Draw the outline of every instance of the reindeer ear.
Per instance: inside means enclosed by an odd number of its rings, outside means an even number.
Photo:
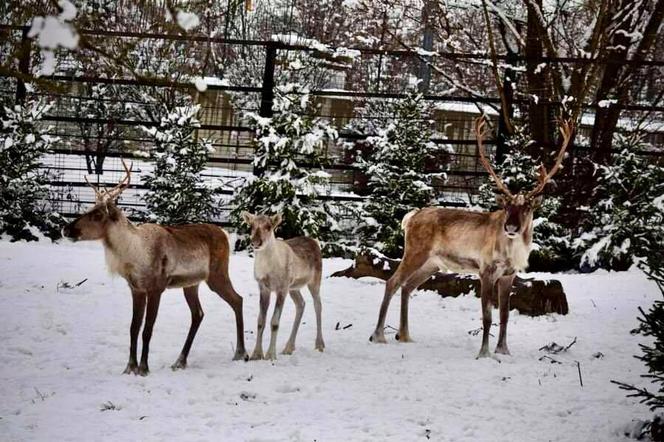
[[[507,206],[509,202],[508,198],[504,195],[503,194],[500,194],[496,195],[496,201],[499,206],[503,208]]]
[[[537,195],[539,196],[534,197],[531,202],[533,209],[536,209],[540,207],[543,201],[543,196],[541,195]]]
[[[273,223],[273,228],[276,228],[282,221],[282,217],[281,213],[277,213],[277,214],[272,216],[271,219],[272,225]]]
[[[250,213],[246,211],[242,211],[244,212],[241,212],[241,216],[245,223],[249,224],[250,225],[253,223],[255,216]]]
[[[120,209],[115,205],[115,201],[108,201],[105,207],[111,221],[115,222],[119,220],[120,218]]]

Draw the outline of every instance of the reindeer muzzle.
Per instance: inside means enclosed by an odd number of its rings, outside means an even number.
[[[518,225],[510,224],[505,224],[504,229],[505,232],[508,237],[513,237],[517,236],[519,230],[519,226]]]
[[[62,228],[62,232],[61,232],[63,236],[70,239],[74,241],[76,241],[80,235],[80,230],[76,227],[75,226],[75,221],[68,224]]]

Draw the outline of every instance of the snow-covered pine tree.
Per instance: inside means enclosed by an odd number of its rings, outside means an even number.
[[[582,265],[609,269],[624,270],[628,268],[640,258],[648,257],[664,244],[664,168],[645,157],[637,155],[636,151],[645,147],[639,134],[634,133],[626,136],[619,136],[617,144],[623,148],[615,157],[612,165],[599,167],[598,185],[596,190],[599,201],[590,207],[584,233],[575,242],[575,246],[582,256],[581,261]]]
[[[236,243],[236,249],[241,250],[248,246],[247,228],[242,221],[241,211],[270,214],[281,213],[283,220],[277,231],[281,237],[288,238],[300,235],[307,235],[321,240],[324,253],[329,253],[337,234],[337,226],[333,207],[317,198],[329,185],[329,175],[323,169],[325,158],[324,153],[328,142],[337,139],[337,131],[322,119],[311,117],[308,91],[295,84],[278,87],[273,106],[274,117],[265,118],[253,113],[246,115],[255,132],[254,144],[255,148],[254,167],[264,171],[262,175],[246,181],[243,185],[237,188],[232,200],[231,219],[241,235]]]
[[[51,238],[59,238],[59,231],[64,221],[59,215],[48,210],[46,200],[48,193],[46,185],[49,177],[48,172],[40,168],[40,160],[56,139],[47,135],[47,129],[39,126],[39,121],[51,105],[41,101],[31,101],[21,105],[17,105],[12,108],[5,107],[1,118],[2,128],[0,132],[0,233],[6,233],[14,240],[37,240],[32,228],[36,228]]]
[[[554,220],[558,212],[561,202],[559,197],[546,195],[541,206],[535,211],[533,238],[533,250],[530,255],[529,264],[531,269],[542,271],[554,271],[567,270],[574,267],[573,251],[571,247],[570,232],[563,226]],[[508,142],[508,152],[501,163],[494,165],[494,169],[513,193],[532,189],[537,182],[539,163],[526,152],[524,148],[531,142],[522,127],[517,127],[514,135]],[[480,186],[478,194],[478,205],[487,210],[493,210],[497,209],[495,189],[490,181]]]
[[[651,345],[639,344],[642,354],[634,357],[644,362],[648,370],[642,377],[651,381],[656,390],[641,387],[617,381],[612,381],[622,389],[628,391],[628,396],[637,398],[650,407],[651,411],[660,411],[643,429],[643,433],[650,433],[651,440],[656,441],[664,440],[664,419],[660,413],[664,409],[664,250],[661,246],[663,238],[659,237],[659,243],[654,243],[645,259],[639,262],[639,266],[657,285],[663,297],[661,300],[656,300],[648,312],[639,308],[641,315],[638,319],[640,324],[635,332],[655,339]],[[659,206],[664,204],[664,192],[659,198]]]
[[[581,262],[589,265],[615,269],[628,267],[635,263],[657,284],[664,298],[664,196],[664,167],[636,154],[637,150],[645,148],[639,132],[618,137],[618,144],[623,147],[611,166],[600,166],[597,191],[599,202],[590,208],[586,232],[575,243],[583,253]],[[640,344],[642,354],[636,357],[645,363],[649,372],[642,377],[651,380],[656,390],[614,381],[621,388],[629,392],[628,396],[636,397],[655,411],[664,409],[664,299],[660,299],[646,312],[640,308],[639,327],[633,331],[654,339],[652,345]],[[652,440],[664,440],[664,422],[660,415],[651,421],[642,430],[650,433]]]
[[[376,127],[377,135],[367,139],[367,149],[363,152],[359,152],[356,164],[368,178],[368,196],[360,211],[360,219],[357,229],[362,247],[366,247],[393,258],[400,258],[403,253],[403,234],[401,223],[404,216],[413,209],[435,204],[434,178],[445,178],[445,173],[429,170],[428,165],[435,164],[439,147],[430,141],[433,131],[432,110],[420,94],[410,94],[404,99],[388,103],[391,118],[384,120],[382,127]]]
[[[207,140],[198,138],[195,131],[201,125],[197,117],[199,109],[198,105],[193,106],[189,105],[175,108],[162,117],[159,127],[144,129],[153,137],[154,145],[151,155],[155,162],[154,172],[143,179],[148,191],[144,196],[149,220],[166,224],[178,224],[198,222],[209,222],[218,211],[213,198],[215,190],[204,183],[201,174],[207,162],[209,153],[213,151],[212,144]]]

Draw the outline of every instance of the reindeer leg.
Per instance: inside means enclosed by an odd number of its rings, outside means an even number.
[[[149,349],[149,345],[152,335],[154,325],[158,312],[162,291],[156,291],[149,293],[147,301],[147,309],[144,328],[142,336],[143,342],[141,360],[138,369],[138,375],[145,376],[149,374],[148,359]]]
[[[170,367],[174,370],[187,368],[187,358],[192,344],[198,329],[203,319],[204,315],[198,296],[198,285],[195,286],[185,287],[184,292],[185,298],[190,309],[191,315],[191,323],[189,331],[181,353],[175,363]]]
[[[313,299],[316,318],[317,327],[317,331],[315,345],[315,349],[321,352],[324,352],[325,345],[322,334],[322,306],[320,296],[320,272],[317,277],[307,286],[311,294]]]
[[[404,281],[408,280],[412,274],[418,270],[426,261],[426,255],[422,253],[415,255],[411,255],[406,252],[399,266],[393,276],[386,282],[384,297],[380,308],[378,320],[375,330],[369,340],[375,343],[386,343],[384,332],[385,321],[390,302],[392,297],[399,287],[401,287]],[[407,317],[407,302],[405,313]],[[403,303],[402,305],[402,315],[403,313]]]
[[[130,329],[130,350],[128,363],[123,373],[126,374],[138,374],[137,347],[138,336],[145,312],[146,302],[146,298],[147,296],[145,292],[132,289],[133,311],[132,319]]]
[[[483,331],[481,348],[476,358],[477,359],[491,356],[489,350],[489,337],[492,320],[492,308],[491,299],[494,282],[494,278],[493,273],[489,271],[485,271],[480,275],[481,291],[481,298],[483,322]]]
[[[302,317],[305,305],[305,302],[299,290],[291,290],[290,294],[296,307],[296,313],[291,334],[287,343],[282,353],[288,355],[292,354],[295,348],[295,343],[297,334]]]
[[[264,331],[267,312],[270,301],[270,289],[263,285],[259,284],[260,292],[260,310],[257,323],[257,331],[255,348],[250,359],[253,360],[259,360],[264,358],[262,346],[263,331]]]
[[[414,341],[410,338],[408,323],[408,306],[411,292],[416,289],[427,280],[438,270],[438,266],[431,264],[426,264],[413,274],[402,287],[401,294],[401,306],[400,325],[398,334],[394,337],[399,341],[405,343]]]
[[[234,289],[232,285],[226,269],[222,269],[217,273],[208,279],[208,284],[212,290],[216,292],[220,297],[230,305],[234,312],[236,321],[236,351],[233,360],[247,360],[244,337],[243,312],[243,299]]]
[[[495,353],[510,355],[506,340],[507,334],[507,326],[509,318],[510,303],[510,294],[515,274],[511,274],[500,278],[496,283],[499,297],[500,321],[500,328],[498,342],[495,351]]]
[[[280,318],[282,311],[286,295],[286,291],[282,290],[277,290],[277,298],[271,322],[271,335],[270,344],[267,352],[264,359],[276,360],[276,342],[278,333]]]

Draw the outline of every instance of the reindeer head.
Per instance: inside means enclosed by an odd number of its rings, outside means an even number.
[[[539,168],[539,175],[537,185],[530,191],[521,191],[514,195],[495,172],[486,157],[483,141],[487,133],[486,122],[483,116],[475,121],[475,130],[480,160],[487,171],[493,179],[496,186],[501,193],[497,198],[498,204],[504,209],[505,215],[503,228],[506,235],[511,238],[518,236],[531,224],[534,210],[541,204],[543,198],[542,194],[547,183],[560,169],[568,145],[574,130],[573,124],[569,121],[563,121],[559,128],[562,138],[562,144],[557,155],[555,164],[549,172],[542,163]]]
[[[121,211],[116,205],[117,197],[129,186],[131,175],[131,170],[123,160],[122,164],[127,175],[120,181],[120,183],[110,190],[104,189],[101,190],[90,183],[86,177],[86,182],[95,191],[96,203],[92,208],[63,228],[63,236],[75,240],[95,240],[102,239],[105,235],[109,226],[119,221],[124,217]]]
[[[280,213],[272,216],[262,215],[254,215],[245,211],[240,214],[245,222],[251,227],[251,242],[254,249],[258,251],[275,239],[274,231],[278,225],[282,222],[282,217]]]

